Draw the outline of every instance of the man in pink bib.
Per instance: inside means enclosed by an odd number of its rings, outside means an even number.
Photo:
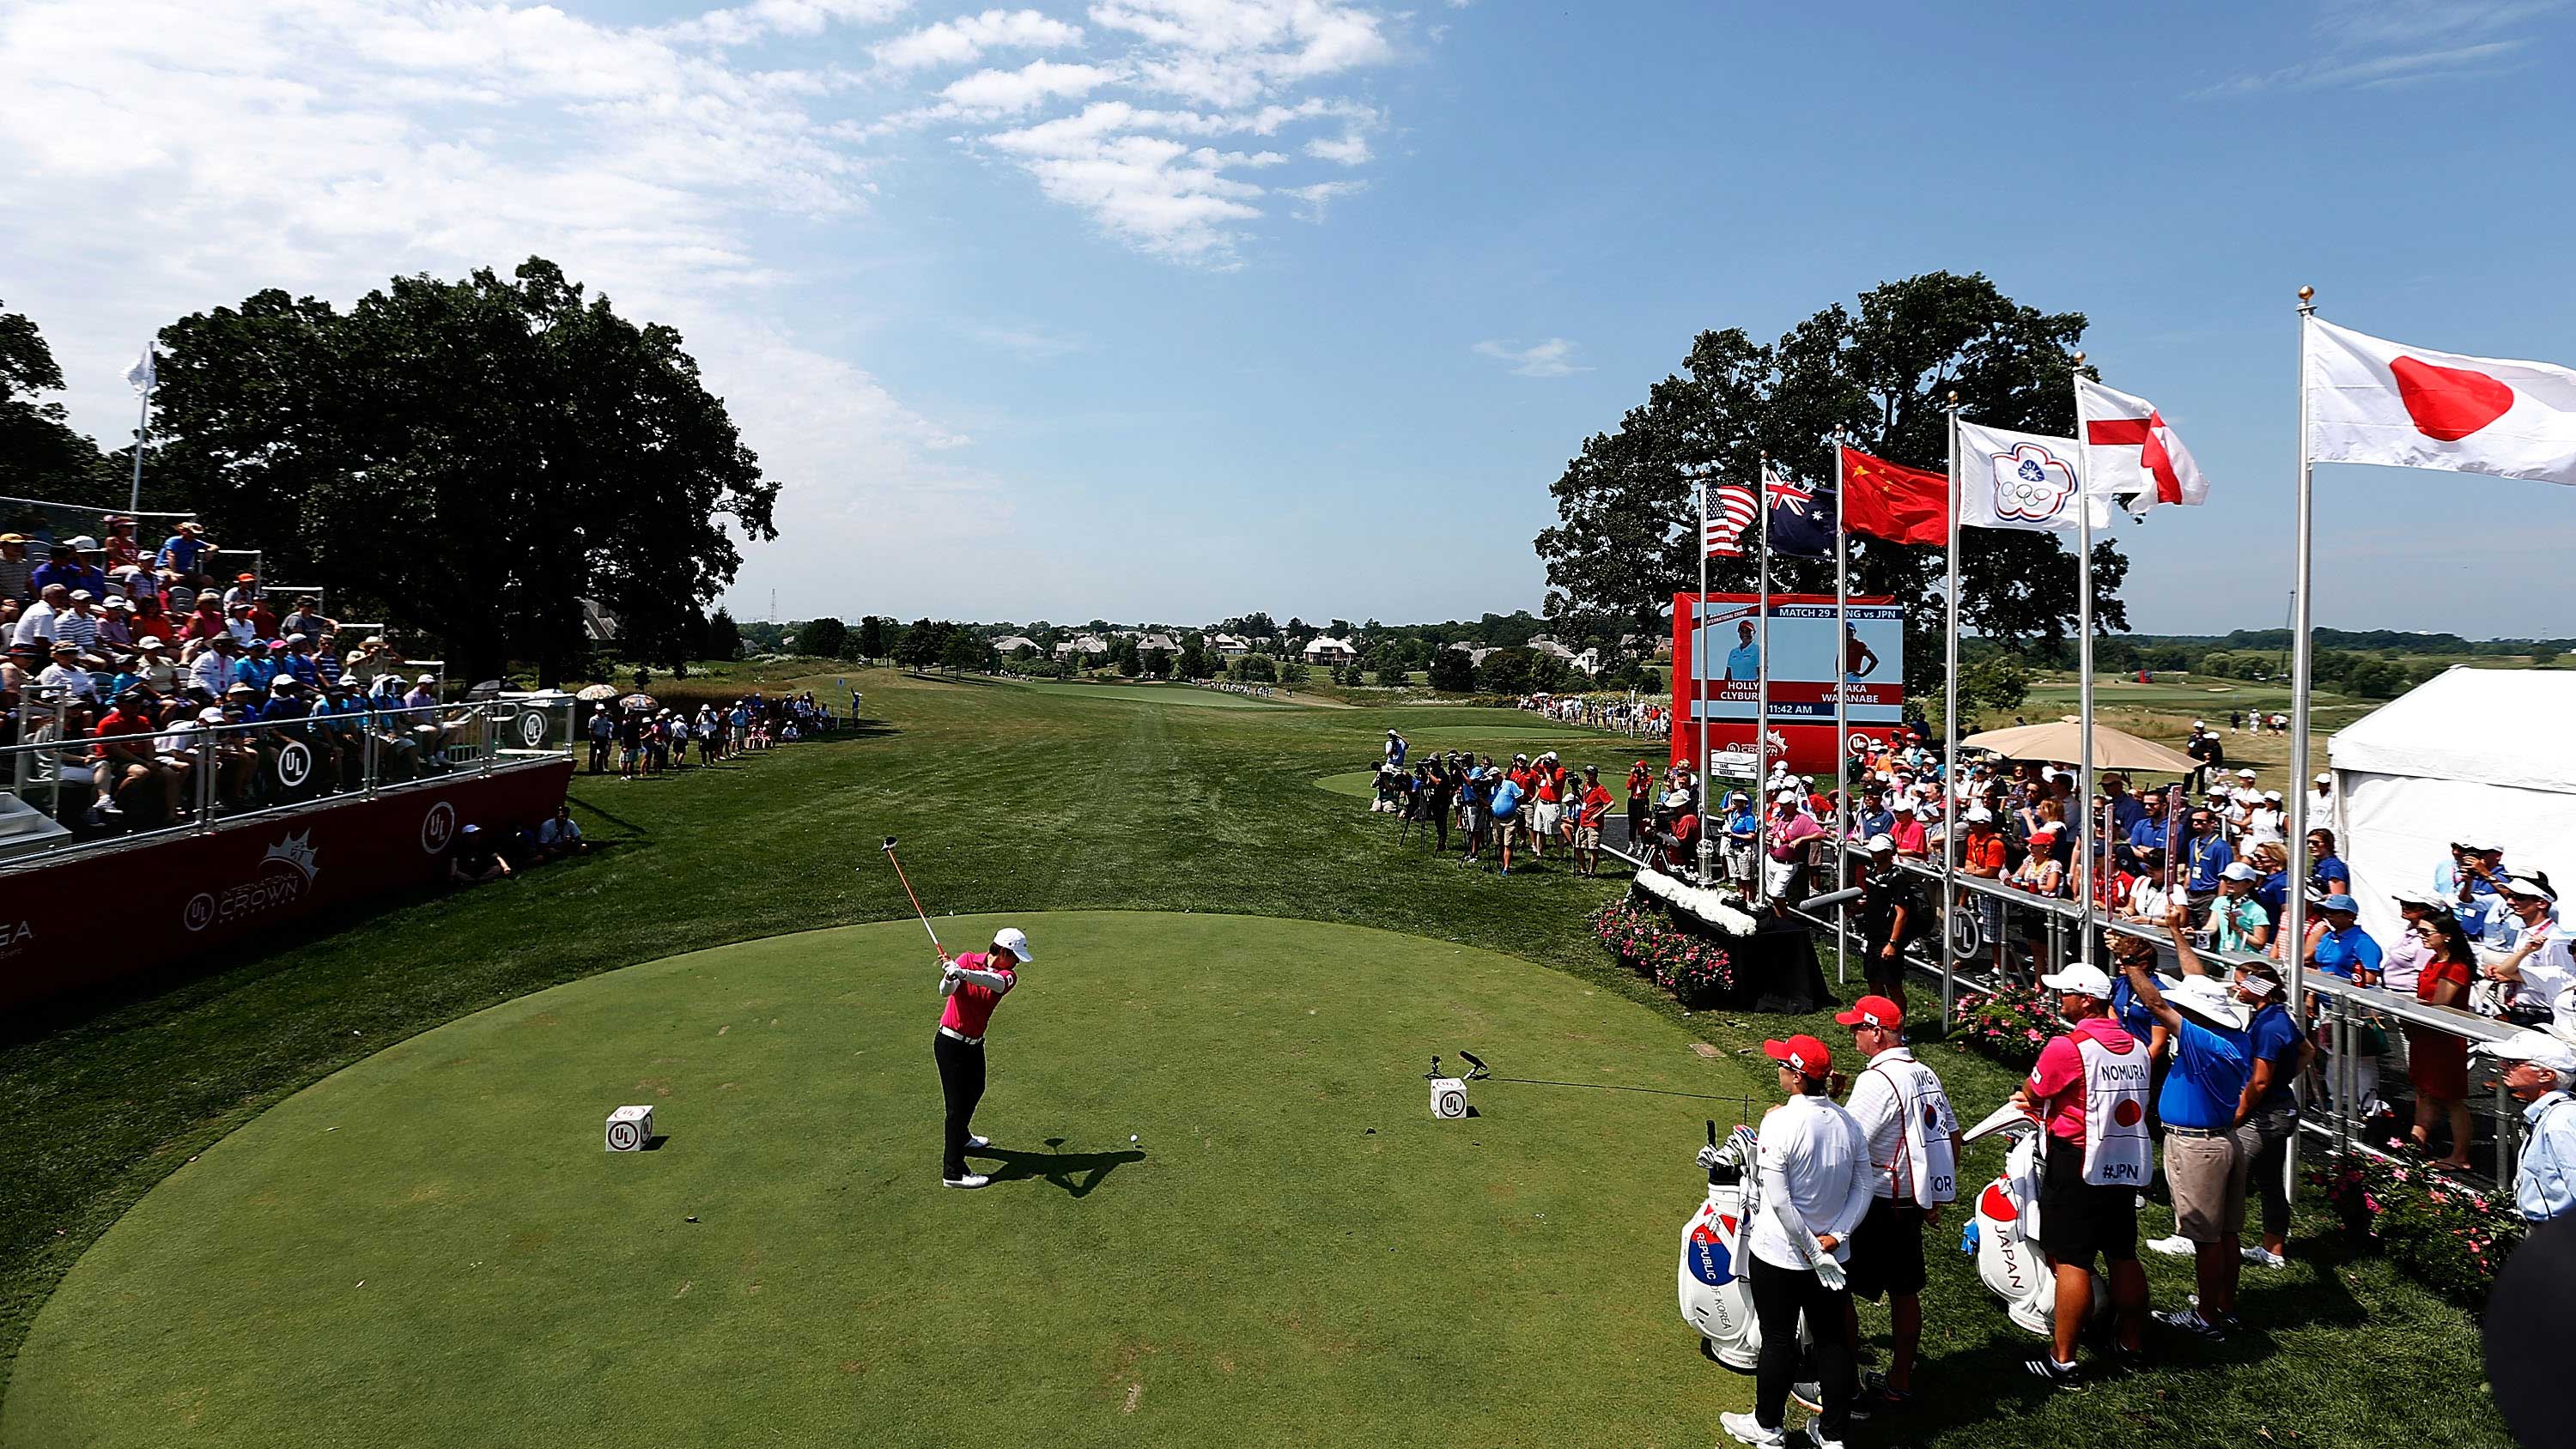
[[[944,1002],[942,1017],[933,1044],[945,1102],[945,1138],[942,1165],[942,1185],[970,1190],[988,1185],[989,1175],[967,1171],[965,1153],[990,1147],[990,1141],[971,1132],[971,1118],[985,1089],[986,1067],[983,1043],[989,1020],[998,1003],[1016,984],[1016,971],[1032,959],[1026,935],[1015,926],[998,930],[988,951],[950,958],[942,952],[940,989]]]

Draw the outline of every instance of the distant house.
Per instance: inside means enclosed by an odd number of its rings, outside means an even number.
[[[1306,645],[1303,651],[1304,658],[1310,664],[1336,665],[1349,662],[1358,655],[1351,641],[1324,635],[1315,638]]]
[[[1471,665],[1479,665],[1489,655],[1494,652],[1493,648],[1478,645],[1465,641],[1457,641],[1446,647],[1465,654]]]
[[[1041,647],[1033,640],[1025,636],[1014,634],[994,641],[993,647],[1002,656],[1011,656],[1024,647],[1034,651],[1042,652]]]
[[[1169,653],[1177,654],[1182,648],[1181,643],[1168,634],[1157,632],[1147,632],[1139,635],[1135,642],[1140,653],[1159,649]]]
[[[1218,633],[1211,638],[1210,645],[1220,656],[1229,659],[1241,657],[1251,652],[1252,646],[1250,639],[1226,633]]]
[[[1085,634],[1060,641],[1054,647],[1054,657],[1061,659],[1074,654],[1087,655],[1106,655],[1110,648],[1108,641],[1097,635]]]
[[[1526,647],[1534,653],[1547,655],[1570,662],[1577,657],[1575,651],[1559,641],[1549,636],[1532,636]]]

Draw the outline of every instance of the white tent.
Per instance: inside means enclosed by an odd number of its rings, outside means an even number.
[[[2336,785],[2335,825],[2340,853],[2350,866],[2364,929],[2384,944],[2394,941],[2401,922],[2389,892],[2431,888],[2438,868],[2450,860],[2450,842],[2471,837],[2503,848],[2509,866],[2547,871],[2554,882],[2576,883],[2576,755],[2564,744],[2576,717],[2576,671],[2472,668],[2454,667],[2332,736],[2327,747]]]

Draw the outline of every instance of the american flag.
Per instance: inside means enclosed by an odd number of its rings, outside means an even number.
[[[1754,489],[1739,483],[1709,484],[1705,508],[1707,520],[1704,541],[1704,554],[1709,557],[1743,557],[1742,535],[1759,510]]]

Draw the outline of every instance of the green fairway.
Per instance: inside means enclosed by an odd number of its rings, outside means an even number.
[[[1012,680],[1014,686],[1061,698],[1114,700],[1122,702],[1241,709],[1299,708],[1308,702],[1278,696],[1258,697],[1182,684],[1116,684],[1082,681],[1051,682]]]
[[[975,1195],[940,1188],[928,945],[910,920],[778,938],[660,961],[523,998],[396,1046],[293,1097],[166,1181],[89,1254],[38,1321],[6,1412],[12,1445],[715,1443],[757,1423],[768,1442],[942,1446],[971,1424],[985,1441],[1439,1445],[1456,1436],[1456,1405],[1474,1404],[1480,1441],[1554,1443],[1570,1420],[1590,1443],[1692,1445],[1744,1381],[1700,1362],[1671,1302],[1673,1237],[1697,1194],[1689,1157],[1704,1118],[1742,1112],[1691,1094],[1742,1090],[1751,1072],[1694,1055],[1678,1025],[1558,975],[1480,950],[1347,927],[1214,915],[1059,914],[1021,917],[1040,954],[995,1020],[992,1089],[977,1124],[999,1144],[997,1185]],[[1424,1060],[1465,1045],[1512,1075],[1571,1085],[1479,1084],[1477,1119],[1441,1124],[1426,1114]],[[634,1156],[603,1152],[601,1118],[625,1101],[652,1102],[665,1146]],[[977,942],[1003,918],[953,918],[943,936]]]
[[[1316,787],[1327,792],[1359,799],[1366,799],[1374,795],[1376,775],[1374,770],[1365,769],[1328,775],[1314,781]]]

